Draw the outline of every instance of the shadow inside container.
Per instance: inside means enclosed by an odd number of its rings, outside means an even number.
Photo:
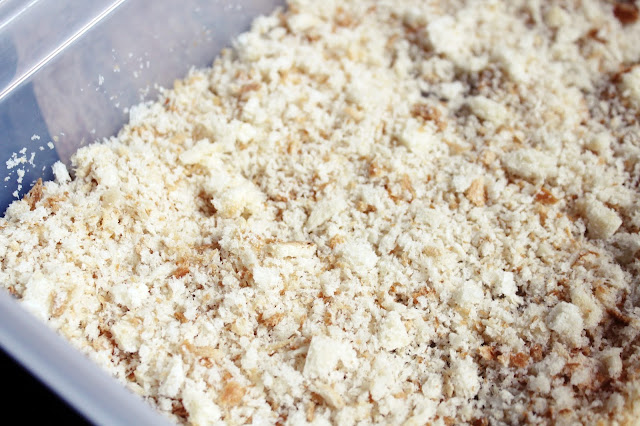
[[[23,197],[38,179],[49,180],[53,178],[51,167],[58,159],[58,155],[52,144],[48,130],[35,96],[32,84],[28,83],[18,87],[6,98],[0,104],[0,158],[6,159],[4,164],[0,164],[0,214],[4,214],[10,203]],[[11,39],[7,37],[0,37],[0,88],[7,87],[15,76],[18,60],[16,49]]]

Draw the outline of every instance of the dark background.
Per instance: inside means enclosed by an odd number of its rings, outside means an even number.
[[[36,379],[2,350],[0,350],[0,376],[3,380],[5,390],[2,404],[5,410],[20,414],[21,424],[49,424],[60,422],[66,425],[90,425],[83,417]]]

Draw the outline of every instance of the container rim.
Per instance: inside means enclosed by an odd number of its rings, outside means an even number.
[[[29,54],[21,58],[13,77],[4,83],[0,81],[0,103],[16,89],[33,77],[36,73],[113,12],[128,0],[92,0],[92,2],[82,2],[73,8],[74,13],[66,17],[65,25],[73,30],[68,33],[50,34],[43,45],[39,39],[37,48],[27,50]],[[31,17],[36,16],[42,12],[39,7],[45,3],[40,0],[31,0],[27,2],[23,0],[6,0],[0,4],[0,39],[9,37],[12,30],[21,26],[27,26],[32,22]],[[45,8],[48,13],[49,4]],[[86,6],[87,3],[92,6]]]
[[[59,395],[95,424],[124,425],[169,425],[168,421],[144,402],[141,398],[125,388],[65,340],[23,308],[4,291],[0,291],[0,344],[6,352],[49,387],[56,390]],[[10,326],[20,323],[20,329]]]

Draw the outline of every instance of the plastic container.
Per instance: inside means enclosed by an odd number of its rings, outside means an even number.
[[[174,79],[183,77],[190,68],[209,66],[221,48],[228,46],[234,36],[247,29],[254,16],[269,12],[285,2],[281,0],[226,1],[212,0],[1,0],[0,5],[0,156],[5,166],[0,168],[0,209],[2,215],[12,201],[23,196],[38,178],[52,178],[51,165],[58,159],[68,164],[70,156],[83,145],[115,134],[128,118],[128,107],[145,100],[154,99],[158,86],[170,86]],[[5,291],[0,291],[0,346],[93,422],[100,424],[160,424],[164,421],[149,407],[92,363],[60,337],[25,311]]]

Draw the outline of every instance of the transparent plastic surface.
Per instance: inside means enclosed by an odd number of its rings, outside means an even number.
[[[91,0],[0,0],[0,167],[0,210],[3,214],[9,204],[24,195],[38,178],[52,178],[51,165],[59,160],[69,164],[70,156],[83,145],[115,134],[128,119],[128,108],[142,101],[155,98],[158,86],[170,87],[174,79],[184,77],[190,68],[210,65],[222,47],[229,46],[233,37],[248,28],[253,18],[283,5],[284,0]],[[85,359],[66,342],[28,314],[6,294],[0,293],[0,345],[91,420],[99,424],[159,424],[160,418],[141,401]]]
[[[1,0],[0,5],[0,157],[8,167],[0,167],[0,208],[3,213],[9,202],[23,195],[38,177],[51,178],[50,165],[58,159],[68,164],[70,156],[82,145],[115,134],[128,118],[128,108],[144,100],[153,99],[159,86],[170,87],[174,79],[184,76],[190,68],[210,65],[221,48],[228,46],[233,37],[248,28],[252,19],[259,14],[268,13],[285,2],[281,0],[226,1],[220,0]]]

